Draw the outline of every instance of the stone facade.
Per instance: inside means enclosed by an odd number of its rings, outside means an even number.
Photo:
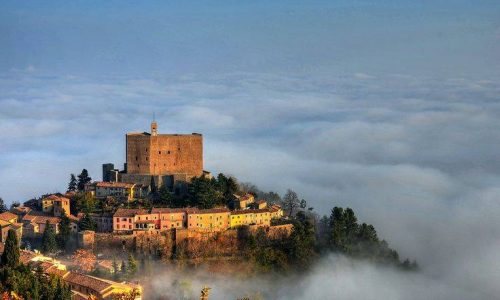
[[[151,124],[151,133],[130,133],[126,134],[126,174],[160,175],[185,174],[190,177],[203,175],[203,138],[201,134],[158,134],[156,121]]]

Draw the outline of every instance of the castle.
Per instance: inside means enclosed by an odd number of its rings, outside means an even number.
[[[153,180],[157,186],[165,185],[177,194],[182,193],[188,183],[194,176],[209,175],[209,173],[203,170],[203,136],[197,133],[187,134],[158,134],[158,124],[153,120],[150,132],[134,132],[126,134],[126,161],[123,172],[115,169],[113,164],[109,163],[103,165],[103,181],[110,182],[119,182],[136,184],[148,188]]]

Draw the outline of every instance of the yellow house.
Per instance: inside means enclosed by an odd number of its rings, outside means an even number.
[[[60,196],[54,195],[50,195],[40,200],[39,201],[39,205],[44,213],[48,213],[58,217],[62,215],[63,211],[69,216],[70,214],[70,201],[68,198]]]
[[[208,231],[222,231],[228,229],[229,225],[229,221],[230,213],[228,209],[224,208],[215,208],[213,209],[186,209],[187,219],[187,228],[192,229]]]
[[[135,198],[135,192],[137,191],[135,188],[135,184],[130,183],[116,182],[94,182],[95,190],[95,197],[101,199],[111,196],[124,199],[129,201]]]
[[[230,221],[230,227],[235,228],[239,226],[247,225],[251,225],[270,226],[271,217],[271,213],[269,209],[251,209],[247,210],[243,210],[235,211],[231,212]]]

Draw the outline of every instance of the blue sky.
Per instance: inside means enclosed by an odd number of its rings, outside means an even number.
[[[31,66],[50,72],[75,75],[156,76],[237,71],[318,74],[336,74],[346,72],[381,72],[421,74],[489,76],[499,67],[498,51],[498,16],[500,5],[497,1],[323,1],[319,2],[285,1],[171,1],[146,2],[128,1],[22,1],[3,1],[1,5],[0,69],[4,71]]]
[[[465,298],[493,298],[500,293],[497,267],[490,261],[498,261],[500,230],[500,134],[500,1],[399,1],[326,1],[322,2],[276,1],[58,1],[1,1],[0,10],[0,196],[8,202],[23,201],[42,193],[64,191],[70,174],[87,168],[94,179],[100,179],[100,165],[107,162],[124,163],[124,132],[148,129],[154,110],[161,132],[202,132],[205,140],[205,169],[228,173],[266,189],[282,192],[291,187],[321,214],[327,214],[333,205],[352,206],[364,221],[374,224],[381,236],[389,240],[405,256],[416,257],[432,280],[439,277],[439,299],[449,291],[469,287]]]

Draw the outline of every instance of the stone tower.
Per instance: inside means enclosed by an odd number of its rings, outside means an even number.
[[[154,120],[151,124],[151,129],[150,133],[146,132],[138,133],[126,133],[126,156],[127,174],[154,175],[162,176],[165,175],[182,175],[188,178],[203,175],[203,138],[201,134],[194,133],[190,134],[159,134],[157,128],[157,124]]]
[[[153,120],[153,122],[151,124],[151,136],[157,136],[157,124],[155,120]]]

